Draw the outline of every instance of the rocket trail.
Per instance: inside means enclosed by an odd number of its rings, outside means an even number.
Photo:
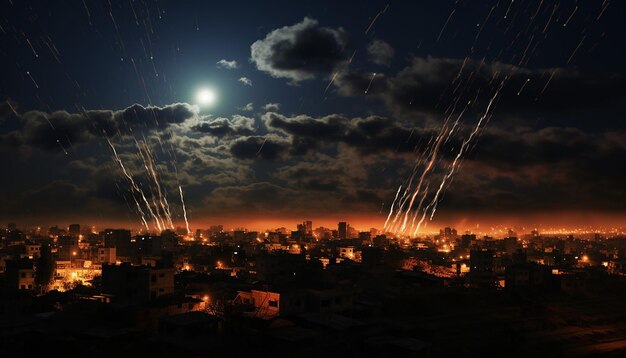
[[[368,86],[365,91],[364,93],[367,94],[370,89],[371,86],[373,81],[377,74],[378,73],[373,73],[373,74],[369,82]]]
[[[456,11],[454,8],[448,17],[441,30],[437,38],[437,42],[439,42],[450,20]]]
[[[265,137],[264,140],[259,149],[255,155],[256,156],[258,157],[260,154],[267,140],[267,137]]]
[[[521,88],[519,90],[516,95],[519,96],[520,96],[520,95],[525,87],[530,81],[530,78],[528,78],[523,84]]]
[[[189,237],[191,234],[191,233],[187,216],[187,213],[184,199],[182,187],[179,184],[179,190],[182,207],[183,210],[183,214],[186,226],[187,234]]]
[[[369,30],[370,31],[374,24],[381,15],[386,12],[389,6],[389,4],[386,4],[384,8],[379,12],[377,14],[371,22],[365,32],[365,34],[368,34]]]
[[[389,221],[393,212],[393,209],[398,198],[398,196],[402,188],[402,185],[400,185],[397,191],[394,199],[391,205],[389,213],[386,220],[384,224],[384,227],[387,227]]]
[[[107,142],[112,150],[115,160],[119,165],[124,175],[129,181],[131,185],[133,200],[134,198],[139,213],[140,213],[141,220],[144,225],[149,232],[150,228],[145,218],[145,214],[140,205],[137,199],[135,198],[134,191],[139,191],[149,209],[150,207],[143,193],[140,188],[138,188],[134,181],[132,177],[127,171],[123,163],[119,157],[115,148],[111,142],[108,138],[106,138]],[[158,221],[157,222],[157,226],[159,226]]]
[[[424,147],[420,147],[411,174],[396,190],[384,223],[385,230],[398,235],[416,235],[427,222],[434,219],[439,202],[461,166],[464,156],[475,147],[477,138],[494,115],[494,110],[503,93],[503,88],[512,80],[511,75],[504,75],[496,68],[498,63],[509,63],[524,66],[541,51],[538,46],[544,42],[557,23],[561,22],[563,27],[569,27],[574,17],[579,11],[578,4],[566,9],[558,2],[548,7],[544,0],[537,1],[530,10],[531,2],[510,0],[505,7],[501,7],[499,2],[488,10],[474,35],[474,42],[469,44],[468,52],[457,73],[439,94],[435,107],[443,113],[441,123],[435,133]],[[480,48],[479,39],[495,32],[492,26],[503,25],[503,34],[512,37],[500,50],[491,48],[491,43],[485,48]],[[556,74],[556,69],[552,69],[542,89],[529,86],[532,77],[527,77],[517,90],[509,94],[513,96],[532,91],[536,101],[545,92]],[[438,43],[452,24],[456,10],[451,10],[434,41]],[[563,62],[569,64],[587,41],[587,31],[582,31],[583,35],[578,44]],[[481,85],[480,79],[486,66],[491,66],[491,78]],[[604,0],[599,10],[598,20],[609,6],[610,0]],[[484,51],[481,61],[472,66],[471,58],[477,58],[479,49]],[[473,125],[462,121],[471,117],[474,112],[477,120]],[[487,63],[488,54],[495,51],[498,55]],[[370,78],[365,94],[369,91],[376,74]],[[498,17],[499,21],[489,21],[493,17]],[[516,28],[522,28],[517,32],[511,32]],[[505,55],[511,57],[506,59],[500,58]],[[466,104],[461,108],[461,102]]]
[[[492,107],[508,78],[509,77],[505,77],[496,91],[490,100],[484,113],[480,118],[475,128],[463,142],[452,164],[449,172],[444,177],[432,201],[431,200],[432,211],[429,219],[432,220],[436,211],[439,196],[447,180],[451,178],[455,171],[458,161],[465,152],[467,147],[472,143],[472,141],[481,128],[483,123],[490,115],[492,111]],[[419,225],[416,231],[419,229]]]
[[[144,139],[141,147],[137,141],[135,141],[138,148],[140,156],[144,162],[144,166],[147,172],[149,180],[153,182],[156,192],[158,200],[158,205],[156,201],[154,205],[159,215],[162,211],[164,218],[162,216],[160,221],[165,221],[171,230],[174,227],[167,198],[163,193],[162,187],[155,169],[153,155],[148,145]],[[153,201],[155,197],[153,194]]]

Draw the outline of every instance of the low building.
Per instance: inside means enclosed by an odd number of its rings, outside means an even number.
[[[343,258],[347,258],[353,260],[354,260],[355,256],[355,250],[353,246],[350,246],[346,247],[339,247],[339,256]]]
[[[513,264],[507,267],[505,273],[505,289],[513,289],[535,287],[543,287],[548,285],[551,273],[548,267],[532,263],[520,263],[516,264]]]
[[[354,292],[350,290],[338,288],[330,288],[326,289],[309,289],[261,290],[239,291],[237,296],[233,301],[233,305],[238,308],[241,314],[245,316],[264,319],[271,319],[279,316],[288,316],[308,312],[341,312],[350,310],[353,306],[354,296]]]
[[[114,247],[96,247],[97,253],[95,257],[95,263],[99,264],[114,263],[116,262],[116,248]]]
[[[246,316],[263,319],[270,319],[278,316],[280,309],[281,294],[277,292],[254,290],[248,291],[240,291],[234,301],[233,300],[234,305],[239,307],[243,310],[242,314]]]
[[[31,290],[35,288],[35,272],[32,259],[20,259],[18,260],[6,260],[5,265],[6,265],[5,272],[6,282],[9,292],[14,292],[18,290]]]
[[[174,293],[174,268],[163,268],[144,266],[134,266],[127,263],[120,264],[104,264],[102,267],[102,287],[104,293],[114,295],[117,300],[136,302],[143,302],[152,300],[162,296],[169,295]]]
[[[495,254],[493,250],[483,249],[479,250],[470,250],[470,267],[469,278],[471,283],[478,286],[493,286],[496,278],[495,267]]]

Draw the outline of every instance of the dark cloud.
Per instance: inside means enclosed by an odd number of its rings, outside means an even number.
[[[450,187],[452,199],[444,199],[449,211],[474,207],[478,210],[493,211],[505,206],[508,210],[539,210],[542,206],[562,210],[564,202],[569,209],[584,210],[586,204],[596,210],[622,208],[626,198],[626,191],[621,184],[626,180],[626,166],[621,158],[626,157],[626,139],[621,132],[606,132],[592,133],[569,127],[519,128],[512,130],[504,126],[492,126],[483,131],[472,151],[463,157],[464,163],[455,176],[461,179]],[[402,153],[416,151],[416,158],[434,133],[422,129],[405,127],[385,117],[349,118],[338,115],[315,118],[304,115],[289,117],[276,113],[267,113],[262,117],[269,130],[284,134],[291,142],[291,149],[282,149],[294,157],[334,152],[327,149],[337,146],[357,151],[347,157],[333,156],[333,163],[357,163],[365,172],[366,181],[355,182],[340,171],[334,171],[334,164],[314,164],[318,159],[308,164],[309,170],[301,165],[282,168],[279,178],[284,178],[306,191],[334,190],[339,191],[365,189],[378,194],[370,197],[370,204],[383,198],[388,188],[399,184],[406,175],[397,175],[411,161],[410,156],[397,167],[389,166],[385,169],[377,163],[370,166],[368,157],[383,158],[389,162]],[[441,171],[433,174],[433,180],[444,174],[458,151],[460,138],[465,138],[467,131],[465,127],[459,136],[450,138],[442,148],[439,158]],[[346,200],[356,200],[365,205],[368,201],[353,192]],[[397,178],[390,182],[381,178]],[[472,193],[482,193],[477,199]],[[599,186],[603,188],[602,193],[598,193]]]
[[[549,127],[536,130],[506,131],[500,128],[490,128],[481,137],[475,150],[466,160],[444,200],[445,206],[450,210],[463,210],[468,209],[494,211],[498,208],[511,212],[524,212],[540,210],[623,210],[626,191],[622,184],[626,179],[626,163],[620,159],[626,156],[626,139],[623,134],[614,132],[588,133],[575,128],[557,127]]]
[[[120,111],[102,110],[91,110],[80,113],[69,113],[65,111],[60,111],[49,113],[38,111],[31,111],[21,114],[12,122],[13,130],[3,130],[4,134],[0,135],[0,144],[6,147],[16,147],[25,146],[50,151],[62,151],[72,146],[83,143],[102,135],[110,137],[115,135],[164,129],[171,124],[182,122],[197,115],[197,108],[182,102],[162,107],[146,107],[136,104]],[[14,113],[4,111],[5,115],[14,116]],[[6,123],[8,119],[2,119],[0,123]]]
[[[114,118],[120,127],[133,128],[162,129],[166,128],[171,124],[180,123],[197,115],[199,110],[196,106],[185,103],[174,103],[163,107],[153,106],[144,107],[138,104],[135,104],[121,111],[117,111],[113,113]]]
[[[527,166],[538,164],[550,164],[564,161],[581,160],[589,160],[594,158],[603,157],[607,150],[620,148],[614,140],[608,140],[602,135],[590,134],[576,128],[552,127],[548,127],[537,130],[521,130],[514,133],[497,128],[487,130],[480,140],[480,162],[501,165]]]
[[[254,131],[254,120],[253,118],[237,115],[233,115],[231,119],[221,117],[219,118],[206,118],[202,119],[196,124],[191,127],[191,129],[198,132],[207,133],[218,137],[246,135],[251,135]]]
[[[372,80],[372,74],[355,71],[342,71],[335,81],[340,94],[350,96],[363,96],[368,87],[367,97],[382,99],[393,112],[400,117],[407,118],[417,115],[440,115],[448,112],[453,104],[460,103],[460,107],[471,101],[468,113],[484,111],[487,103],[500,83],[507,78],[498,99],[496,113],[510,115],[538,115],[560,118],[557,114],[578,114],[582,110],[597,110],[607,106],[624,106],[626,99],[626,74],[586,74],[573,69],[556,68],[540,69],[532,69],[496,62],[488,63],[473,59],[427,58],[414,57],[409,65],[390,78],[379,74]]]
[[[317,20],[306,17],[303,21],[291,26],[286,26],[272,31],[262,40],[257,41],[251,45],[251,58],[258,70],[269,73],[273,77],[290,79],[296,82],[314,78],[318,75],[326,75],[330,73],[341,63],[346,60],[344,49],[347,43],[347,33],[341,28],[336,29],[319,26]]]
[[[111,208],[109,198],[96,198],[91,190],[87,188],[83,188],[71,182],[63,180],[54,180],[38,188],[32,188],[5,196],[0,201],[3,199],[11,205],[9,206],[0,205],[0,214],[5,215],[25,214],[38,217],[43,216],[58,219],[81,215],[98,215],[99,213],[106,212]],[[116,199],[117,195],[111,198]]]
[[[215,189],[205,200],[204,206],[209,208],[214,214],[221,215],[232,215],[233,213],[264,216],[270,214],[276,214],[285,215],[287,205],[292,209],[295,208],[287,203],[294,203],[298,201],[299,192],[295,190],[278,185],[274,183],[261,181],[253,183],[234,186],[226,186]]]
[[[383,116],[352,117],[336,114],[318,117],[267,112],[262,117],[263,127],[256,129],[252,118],[237,115],[227,118],[199,117],[195,111],[171,110],[155,114],[169,130],[154,130],[145,137],[154,152],[163,187],[172,195],[181,182],[188,197],[188,209],[196,218],[211,212],[223,215],[265,213],[280,215],[304,215],[322,212],[330,214],[345,212],[377,214],[383,202],[388,204],[433,135],[434,131]],[[573,127],[551,126],[542,128],[514,126],[493,121],[479,136],[476,147],[463,157],[463,161],[441,201],[440,210],[448,213],[467,210],[521,212],[544,209],[601,210],[624,210],[626,191],[621,184],[626,181],[626,139],[621,131],[587,132]],[[16,160],[0,152],[12,170],[22,172],[29,181],[23,184],[4,178],[2,183],[10,183],[16,192],[0,196],[0,205],[11,210],[10,215],[42,215],[56,208],[56,203],[64,201],[72,204],[72,210],[110,217],[125,215],[134,220],[134,207],[127,182],[110,158],[111,152],[98,140],[89,146],[89,139],[101,134],[99,130],[87,130],[86,118],[92,118],[98,128],[111,127],[111,134],[128,127],[160,129],[140,107],[127,110],[124,120],[116,111],[91,111],[89,116],[61,113],[47,116],[59,131],[79,133],[72,140],[85,143],[84,150],[70,152],[70,156],[55,156],[51,159],[44,152],[34,152],[28,162]],[[39,112],[10,117],[12,111],[5,112],[6,119],[0,124],[3,129],[13,125],[20,129],[1,132],[5,145],[24,147],[36,140],[40,149],[47,135],[27,127],[51,126]],[[120,156],[134,179],[144,187],[149,185],[131,137],[112,137]],[[439,168],[448,167],[467,129],[459,128],[458,137],[452,137],[442,149]],[[50,169],[47,173],[54,184],[41,183],[29,168],[40,167],[44,162]],[[176,171],[172,166],[175,157],[169,154],[171,147],[175,152]],[[20,202],[34,203],[39,206],[35,209]],[[51,148],[59,143],[47,142]]]
[[[373,40],[367,47],[367,51],[370,61],[376,64],[381,65],[389,66],[394,56],[395,50],[387,42],[380,40]]]
[[[373,154],[381,151],[402,152],[413,152],[423,138],[432,134],[417,128],[410,128],[404,127],[388,118],[377,116],[371,116],[364,118],[348,118],[337,114],[316,118],[304,115],[289,117],[277,113],[269,112],[262,117],[266,125],[270,130],[277,130],[292,136],[295,149],[304,145],[311,145],[311,149],[316,147],[318,143],[332,144],[341,143],[357,149],[363,154]],[[304,148],[300,148],[297,152],[302,153]]]
[[[277,159],[284,155],[288,150],[290,144],[283,139],[277,137],[265,136],[251,136],[249,137],[241,138],[234,141],[230,147],[230,152],[234,158],[239,159],[258,159],[256,158],[271,160]]]

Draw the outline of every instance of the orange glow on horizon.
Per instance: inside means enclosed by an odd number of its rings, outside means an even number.
[[[488,233],[506,228],[518,227],[529,231],[536,228],[542,233],[565,233],[569,230],[582,229],[605,229],[614,232],[621,232],[626,226],[626,213],[604,212],[543,212],[511,214],[465,213],[446,212],[442,210],[433,221],[427,221],[425,226],[420,230],[420,234],[437,234],[442,227],[454,227],[461,233],[467,231],[478,233]],[[371,227],[382,230],[385,218],[384,214],[353,214],[300,215],[270,216],[263,217],[256,214],[246,214],[217,217],[206,216],[202,217],[189,217],[192,233],[197,229],[206,229],[214,225],[224,225],[224,231],[230,231],[236,228],[244,228],[251,231],[264,231],[284,227],[288,230],[296,230],[296,225],[305,220],[313,220],[313,228],[323,227],[336,230],[338,222],[345,221],[352,227],[360,231],[369,231]],[[70,222],[82,222],[89,223],[93,233],[108,228],[127,228],[136,232],[142,229],[139,221],[121,220],[103,221],[101,217],[97,218],[85,218],[79,219],[74,218]],[[45,228],[62,224],[67,218],[61,219],[56,223],[53,218],[48,218],[46,223],[16,219],[12,220],[21,223],[26,227],[40,227]],[[185,228],[185,222],[175,222],[175,226]]]

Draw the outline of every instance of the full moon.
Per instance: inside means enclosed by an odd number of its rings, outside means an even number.
[[[216,100],[216,92],[211,89],[205,88],[200,90],[199,90],[196,96],[197,102],[202,105],[212,105]]]

